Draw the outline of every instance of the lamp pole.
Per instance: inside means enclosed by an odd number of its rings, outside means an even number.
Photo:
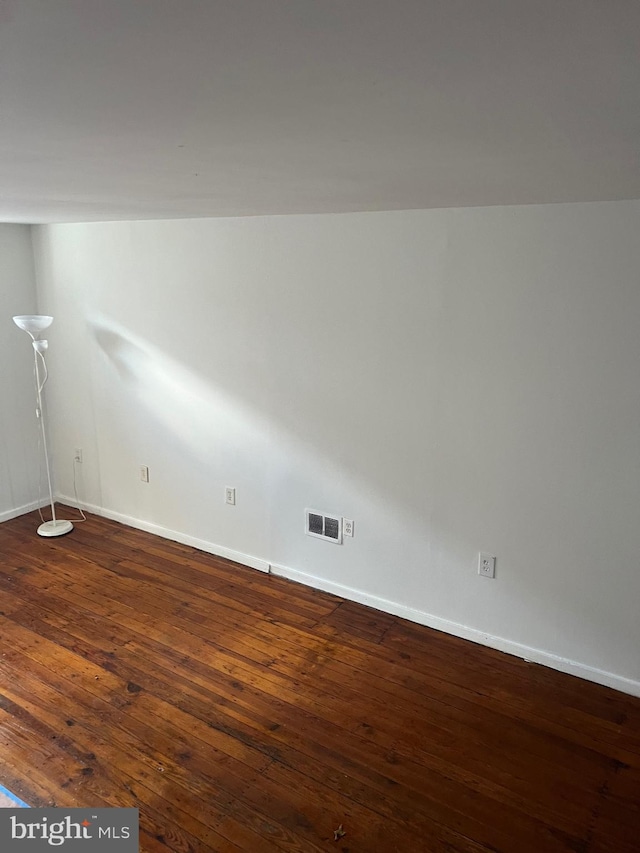
[[[73,529],[73,525],[70,521],[57,519],[55,511],[44,412],[42,392],[48,378],[48,372],[45,357],[45,353],[48,348],[48,340],[39,340],[39,336],[53,321],[52,317],[40,315],[21,315],[12,317],[16,325],[30,335],[34,352],[34,365],[37,399],[36,415],[40,423],[43,444],[50,502],[52,517],[51,521],[44,522],[36,529],[39,535],[45,537],[55,537],[68,533]],[[44,378],[41,380],[40,361],[44,370]]]

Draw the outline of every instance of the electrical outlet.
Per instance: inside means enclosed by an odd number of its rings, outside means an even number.
[[[350,537],[354,537],[354,524],[353,520],[347,519],[343,517],[342,522],[342,527],[344,536]]]
[[[491,578],[495,578],[496,557],[487,553],[479,552],[478,569],[478,574],[484,577]]]
[[[225,487],[225,500],[226,504],[233,505],[235,506],[236,502],[236,491],[235,487]]]
[[[83,461],[83,454],[82,449],[78,448],[75,449],[74,461],[80,463],[84,462]]]
[[[144,466],[140,466],[140,478],[142,482],[148,483],[149,481],[149,469],[148,467],[143,465]]]

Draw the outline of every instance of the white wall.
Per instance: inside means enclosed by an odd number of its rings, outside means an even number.
[[[70,496],[73,448],[84,448],[80,496],[109,514],[253,557],[277,571],[510,651],[640,693],[640,518],[640,283],[639,206],[638,202],[362,214],[47,226],[34,229],[41,309],[56,314],[59,345],[50,349],[60,491]],[[305,506],[354,518],[356,536],[338,547],[303,535]],[[477,552],[482,549],[498,556],[496,580],[477,577]],[[237,487],[237,507],[223,504],[224,485]],[[151,483],[140,483],[138,465],[150,466]]]
[[[33,352],[29,337],[13,324],[12,315],[34,313],[36,309],[36,295],[34,269],[29,226],[0,224],[0,306],[2,310],[0,341],[0,522],[35,507],[38,497],[38,452],[37,421],[35,415],[35,389],[33,377]]]

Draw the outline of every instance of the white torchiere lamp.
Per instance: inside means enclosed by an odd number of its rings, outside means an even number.
[[[44,452],[52,517],[51,521],[44,522],[38,527],[37,532],[42,537],[55,537],[68,533],[73,529],[73,525],[70,521],[57,519],[53,497],[52,485],[43,407],[42,402],[42,392],[48,376],[45,354],[48,347],[48,340],[40,340],[40,335],[53,323],[53,317],[41,315],[20,315],[12,317],[15,324],[30,335],[34,352],[34,365],[37,399],[36,415],[40,422]]]

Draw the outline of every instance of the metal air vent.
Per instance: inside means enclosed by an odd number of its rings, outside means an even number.
[[[305,512],[305,531],[307,535],[316,537],[331,542],[338,544],[342,544],[342,527],[341,518],[336,516],[326,514],[315,510],[307,509]]]

